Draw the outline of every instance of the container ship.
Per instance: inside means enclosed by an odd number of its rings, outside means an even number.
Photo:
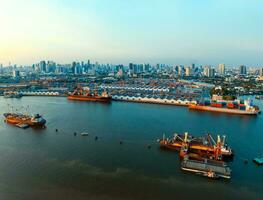
[[[4,113],[5,121],[6,122],[10,124],[12,124],[22,128],[30,126],[31,127],[44,127],[46,122],[46,121],[41,115],[37,114],[33,116],[23,114],[9,113]]]
[[[91,93],[89,88],[77,88],[74,92],[69,94],[67,98],[70,100],[86,101],[103,102],[107,103],[111,101],[111,97],[109,95],[106,91],[104,91],[100,94],[96,91],[93,93]]]
[[[243,100],[239,100],[237,101],[207,101],[199,103],[193,104],[191,104],[188,106],[189,110],[196,110],[203,111],[218,112],[231,114],[246,115],[256,115],[260,113],[260,110],[258,106],[254,106],[252,100],[248,100],[242,101]]]

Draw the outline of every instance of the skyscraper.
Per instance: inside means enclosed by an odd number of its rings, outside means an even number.
[[[44,61],[40,61],[40,71],[45,73],[47,69],[46,66],[46,62]]]
[[[247,73],[246,66],[242,65],[240,66],[240,70],[239,74],[242,75],[246,75]]]
[[[215,69],[210,67],[211,66],[205,66],[204,69],[204,73],[203,71],[204,76],[209,77],[214,77],[215,75]]]
[[[192,74],[191,75],[192,68],[188,67],[190,66],[185,66],[185,75],[187,76],[191,76]]]
[[[218,73],[221,75],[225,75],[225,64],[219,64],[218,67]]]

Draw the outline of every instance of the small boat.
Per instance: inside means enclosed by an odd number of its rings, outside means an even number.
[[[257,157],[253,159],[253,163],[254,162],[259,165],[263,165],[263,157]]]
[[[86,132],[83,132],[79,135],[84,136],[88,136],[90,134]]]

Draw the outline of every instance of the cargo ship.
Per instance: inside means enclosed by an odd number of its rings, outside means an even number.
[[[74,92],[69,94],[67,98],[70,100],[86,101],[101,102],[107,103],[111,101],[111,97],[109,95],[106,91],[104,91],[100,94],[96,91],[95,91],[92,93],[91,93],[89,88],[77,88]]]
[[[15,125],[19,127],[24,127],[28,126],[33,127],[44,127],[46,122],[46,121],[41,115],[37,114],[33,116],[28,115],[24,114],[10,113],[4,113],[5,121],[7,123]]]
[[[231,148],[227,145],[225,136],[222,137],[222,140],[220,136],[218,136],[216,142],[210,134],[206,134],[205,136],[201,137],[194,137],[190,135],[187,133],[183,134],[185,135],[174,134],[174,137],[170,139],[166,139],[164,135],[163,140],[158,140],[159,143],[161,148],[170,150],[179,151],[180,151],[180,154],[183,148],[187,150],[187,154],[195,155],[195,157],[200,156],[198,157],[203,157],[218,160],[229,159],[233,158],[233,152]]]
[[[196,110],[203,111],[216,112],[232,114],[243,115],[256,115],[260,113],[260,110],[258,106],[253,105],[253,104],[252,100],[248,100],[242,101],[243,100],[240,100],[236,101],[210,101],[200,102],[195,104],[191,104],[188,106],[189,110]]]

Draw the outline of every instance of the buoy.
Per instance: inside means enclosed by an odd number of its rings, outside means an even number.
[[[123,141],[120,141],[119,144],[123,144]]]
[[[244,161],[244,164],[248,164],[248,160],[246,158]]]
[[[98,138],[99,137],[95,136],[95,140],[98,140]]]
[[[56,132],[58,132],[58,129],[55,129]]]
[[[78,133],[74,132],[74,136],[78,135],[76,134]]]
[[[151,145],[146,146],[148,147],[149,150],[151,147]]]

